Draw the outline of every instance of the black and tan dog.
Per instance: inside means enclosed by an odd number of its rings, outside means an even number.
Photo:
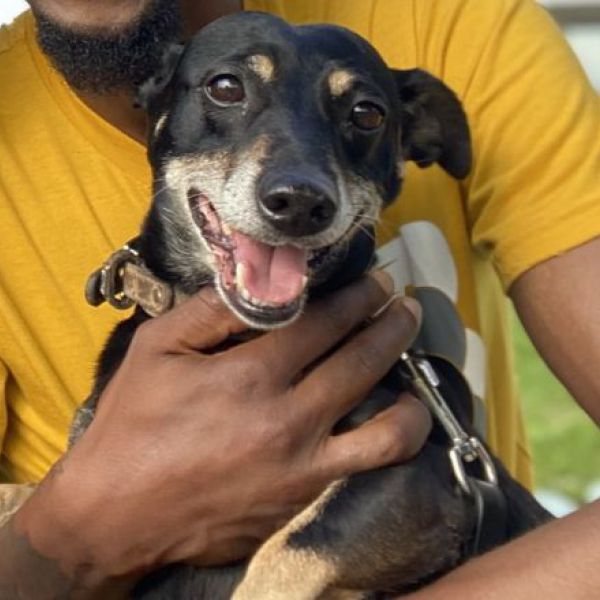
[[[399,195],[404,161],[413,160],[423,167],[436,163],[457,179],[467,175],[470,165],[470,144],[466,119],[457,99],[441,82],[421,71],[390,71],[369,43],[347,30],[331,26],[293,27],[274,17],[245,12],[210,24],[183,47],[172,48],[164,60],[164,70],[141,88],[140,99],[150,115],[149,156],[154,171],[154,200],[136,246],[148,270],[186,296],[211,279],[230,308],[255,329],[278,328],[298,317],[307,298],[324,294],[361,275],[371,265],[374,253],[373,228],[381,209]],[[248,564],[207,570],[175,565],[150,575],[137,588],[136,595],[146,598],[190,598],[250,600],[332,598],[361,598],[387,591],[407,591],[430,580],[467,559],[478,516],[470,500],[458,490],[449,465],[446,443],[435,431],[421,453],[409,463],[361,474],[331,485],[319,499],[268,540]],[[96,401],[122,359],[136,327],[148,317],[140,308],[114,331],[101,358],[94,393],[78,414],[72,434],[76,440],[92,417]],[[546,519],[547,515],[498,465],[500,482],[508,507],[507,540]],[[401,381],[391,373],[362,405],[339,424],[339,429],[353,427],[394,402]],[[467,407],[455,406],[468,429]]]

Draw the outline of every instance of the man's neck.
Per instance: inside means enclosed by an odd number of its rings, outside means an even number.
[[[144,112],[140,109],[134,107],[133,95],[125,93],[116,93],[100,95],[86,92],[78,92],[79,98],[96,113],[135,140],[145,143],[146,137],[146,120]],[[243,10],[243,0],[204,0],[200,2],[196,0],[181,0],[184,22],[184,37],[189,38],[197,31],[210,22],[222,16]]]
[[[193,35],[204,26],[217,18],[243,10],[243,0],[181,0],[184,22],[184,37],[187,39]]]

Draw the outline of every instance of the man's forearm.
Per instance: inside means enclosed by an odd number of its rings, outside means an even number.
[[[450,598],[460,598],[464,600],[530,600],[537,597],[546,600],[587,600],[598,597],[600,586],[600,570],[597,565],[600,554],[600,499],[567,517],[552,522],[482,557],[475,559],[454,571],[429,587],[409,596],[410,600],[446,600]]]
[[[90,585],[85,565],[81,566],[82,572],[68,575],[61,569],[59,561],[55,558],[45,556],[35,548],[26,530],[18,524],[19,518],[18,511],[35,491],[35,485],[0,485],[0,600],[22,600],[118,598],[124,597],[133,584],[132,579],[112,580],[107,579]],[[57,544],[69,548],[69,536],[65,535]],[[55,526],[51,519],[46,519],[50,528]]]
[[[49,560],[43,558],[32,548],[26,536],[18,534],[11,519],[7,519],[0,531],[0,600],[39,598],[68,598],[71,585],[64,574]]]

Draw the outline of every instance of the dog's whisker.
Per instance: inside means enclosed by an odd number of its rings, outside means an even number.
[[[385,270],[392,266],[393,265],[399,262],[399,259],[400,258],[396,257],[381,263],[377,261],[373,267],[373,270]]]
[[[387,219],[382,218],[378,217],[374,217],[367,215],[363,215],[361,220],[366,221],[376,226],[381,230],[387,235],[396,235],[398,231],[398,225]]]
[[[374,241],[378,241],[376,239],[376,237],[370,230],[363,226],[364,225],[359,224],[358,227],[358,229],[364,233],[371,239]]]

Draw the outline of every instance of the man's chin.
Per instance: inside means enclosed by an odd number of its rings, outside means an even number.
[[[120,91],[132,91],[158,69],[164,48],[181,37],[182,19],[178,0],[149,0],[142,12],[132,10],[129,22],[124,19],[122,27],[115,27],[115,20],[111,20],[111,2],[101,3],[103,9],[94,11],[105,16],[104,26],[99,24],[103,21],[96,15],[96,25],[92,27],[86,19],[75,20],[77,13],[74,9],[68,22],[64,17],[53,17],[51,11],[47,11],[44,2],[33,2],[32,7],[36,19],[38,44],[56,68],[71,86],[78,91],[102,94]],[[85,2],[73,0],[72,5],[89,5]]]
[[[42,14],[64,27],[82,32],[108,33],[114,31],[126,29],[139,18],[142,13],[152,4],[154,0],[103,0],[95,2],[89,2],[89,0],[27,0],[36,15]]]

